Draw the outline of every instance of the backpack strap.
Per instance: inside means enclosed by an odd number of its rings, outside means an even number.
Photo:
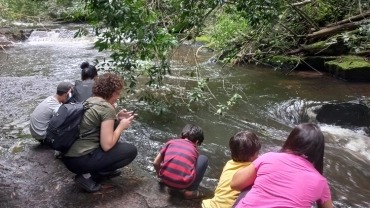
[[[79,138],[85,137],[97,132],[100,131],[100,127],[96,127],[86,132],[79,135]],[[85,101],[81,104],[83,104],[84,110],[85,111],[89,109],[93,106],[96,105],[101,105],[98,103],[90,103],[86,101]]]

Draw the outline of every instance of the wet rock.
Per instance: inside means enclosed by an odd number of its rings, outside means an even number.
[[[0,35],[0,52],[1,50],[1,49],[11,47],[13,43],[6,37],[1,34]]]
[[[98,193],[87,193],[75,184],[73,181],[74,174],[68,171],[60,160],[53,158],[53,151],[44,146],[42,146],[31,140],[26,140],[24,147],[24,151],[15,153],[6,152],[0,154],[0,207],[103,207],[108,208],[125,207],[129,208],[170,207],[200,207],[200,200],[184,200],[180,198],[172,197],[168,195],[165,187],[160,186],[158,182],[148,173],[142,170],[135,163],[122,169],[122,175],[118,177],[108,180],[102,182],[103,188]],[[4,139],[0,141],[0,146],[10,147],[14,140]]]
[[[326,104],[316,111],[317,115],[316,120],[322,123],[331,124],[341,126],[346,126],[365,127],[369,126],[370,122],[370,109],[364,105],[353,103],[340,103],[338,104]]]

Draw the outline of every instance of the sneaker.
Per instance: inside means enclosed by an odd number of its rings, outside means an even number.
[[[83,175],[76,175],[74,180],[79,186],[85,190],[90,193],[99,191],[101,187],[101,185],[97,183],[90,177],[86,179]]]
[[[54,153],[55,158],[60,159],[61,159],[63,154],[59,151],[55,150]]]
[[[93,179],[93,180],[100,181],[100,180],[113,178],[118,176],[121,175],[121,170],[117,169],[117,170],[109,172],[100,172],[92,173],[91,176]]]

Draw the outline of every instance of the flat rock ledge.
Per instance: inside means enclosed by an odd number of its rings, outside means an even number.
[[[169,196],[165,187],[160,186],[156,179],[147,172],[143,171],[137,164],[133,163],[126,167],[122,168],[122,175],[102,182],[103,188],[98,193],[88,193],[76,185],[73,180],[74,174],[68,171],[62,162],[58,159],[54,159],[54,151],[31,140],[19,139],[0,139],[0,208],[15,207],[94,207],[115,208],[122,207],[133,208],[190,207],[195,208],[200,207],[201,200],[184,200],[180,198]],[[207,194],[211,194],[209,190],[205,190]]]

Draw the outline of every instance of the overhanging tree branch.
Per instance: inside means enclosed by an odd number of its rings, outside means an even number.
[[[320,28],[309,16],[296,6],[290,5],[298,14],[306,20],[306,22],[310,24],[311,26],[312,27],[316,29],[316,30],[320,30]]]
[[[342,20],[331,24],[328,24],[327,27],[330,27],[343,24],[351,22],[358,21],[364,19],[368,17],[370,17],[370,10],[366,11],[363,12],[363,13],[350,17],[347,19]]]
[[[312,3],[315,1],[313,0],[306,0],[304,1],[291,4],[293,6],[301,6]]]

